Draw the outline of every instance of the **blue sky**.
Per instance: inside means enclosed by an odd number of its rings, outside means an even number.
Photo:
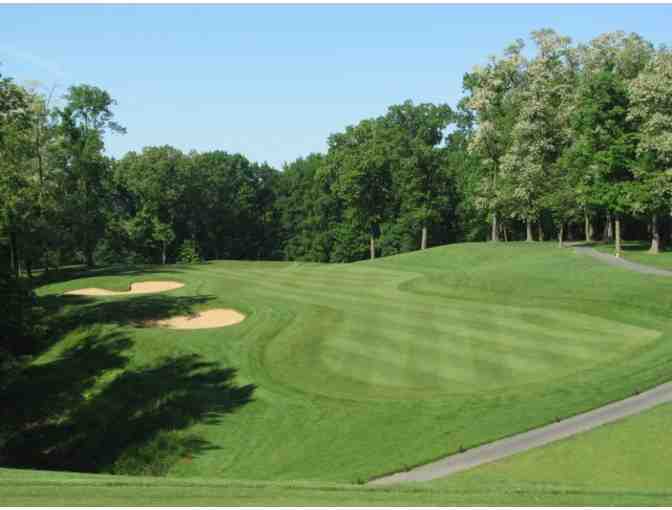
[[[148,145],[170,144],[184,150],[224,149],[281,167],[282,162],[325,149],[328,135],[364,118],[383,114],[388,106],[406,100],[455,103],[460,98],[462,75],[515,39],[547,26],[582,42],[608,30],[635,31],[656,44],[672,43],[672,5],[405,5],[301,5],[283,6],[261,5],[62,5],[0,5],[0,72],[22,82],[36,80],[63,93],[70,84],[87,83],[106,88],[117,101],[116,118],[129,132],[125,135],[111,135],[107,140],[108,153],[117,157]]]

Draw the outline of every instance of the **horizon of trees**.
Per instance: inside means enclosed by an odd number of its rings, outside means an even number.
[[[115,160],[105,155],[104,138],[107,133],[126,133],[114,116],[115,100],[103,89],[88,85],[73,85],[56,105],[52,92],[46,94],[0,75],[0,289],[14,323],[2,326],[1,346],[21,336],[28,314],[18,311],[29,305],[32,274],[36,267],[46,272],[68,264],[163,263],[218,259],[282,260],[346,262],[391,255],[453,242],[559,239],[612,240],[619,255],[622,236],[651,239],[651,252],[660,252],[670,235],[672,156],[672,51],[665,46],[656,48],[636,33],[610,32],[578,45],[549,28],[532,32],[533,52],[520,39],[463,76],[464,96],[457,105],[406,102],[390,106],[382,116],[366,119],[329,136],[327,152],[298,158],[279,170],[224,151],[184,152],[170,146],[148,147]]]

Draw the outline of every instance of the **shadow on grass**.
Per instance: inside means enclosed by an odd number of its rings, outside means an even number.
[[[238,386],[234,383],[235,369],[221,367],[194,354],[163,358],[148,366],[129,367],[129,358],[125,353],[131,346],[131,340],[117,332],[103,335],[91,335],[53,361],[28,366],[0,391],[0,464],[13,467],[135,474],[163,475],[176,462],[196,456],[216,446],[188,432],[190,426],[197,423],[219,423],[224,416],[251,401],[255,385]],[[106,384],[99,384],[102,378],[111,380]]]
[[[181,263],[164,265],[138,265],[118,264],[100,267],[101,268],[88,268],[84,265],[79,265],[67,266],[45,272],[42,270],[34,270],[34,286],[39,286],[66,281],[74,279],[94,277],[117,276],[132,276],[158,274],[176,274],[183,273],[188,269],[198,268],[200,266],[210,265],[214,261],[203,261],[196,264],[185,264]]]
[[[78,328],[86,328],[98,325],[142,326],[145,321],[165,319],[177,315],[188,315],[193,313],[193,306],[202,305],[214,299],[216,296],[169,296],[157,294],[158,295],[141,295],[122,299],[112,298],[105,300],[73,295],[49,295],[39,298],[39,304],[43,311],[45,328],[50,332],[49,338],[58,339]]]
[[[136,266],[124,265],[115,265],[98,268],[89,268],[82,265],[76,266],[63,267],[57,270],[53,269],[46,273],[40,272],[34,280],[35,286],[39,286],[48,284],[61,282],[74,279],[94,277],[117,276],[129,276],[148,275],[160,273],[165,274],[175,274],[184,272],[184,267],[179,265],[140,265]]]
[[[627,241],[622,243],[621,250],[628,252],[648,252],[651,247],[651,242],[641,241]],[[661,251],[662,252],[668,251],[668,247],[664,247]],[[613,244],[609,246],[613,246]]]
[[[648,252],[651,246],[651,241],[623,241],[621,245],[622,252]],[[584,242],[566,243],[569,246],[591,247],[595,248],[599,247],[603,247],[615,250],[614,243],[602,242],[603,241]],[[672,246],[666,246],[660,251],[663,252],[672,251]]]

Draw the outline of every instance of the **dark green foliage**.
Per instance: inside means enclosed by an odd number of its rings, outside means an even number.
[[[582,79],[577,92],[577,107],[572,119],[573,126],[578,136],[574,145],[570,150],[569,157],[573,159],[573,168],[582,174],[583,183],[589,187],[590,194],[586,202],[605,207],[614,212],[624,213],[628,211],[627,188],[626,183],[632,180],[631,170],[635,160],[636,139],[634,135],[635,128],[627,118],[628,103],[626,85],[614,72],[602,71],[595,74],[586,74]]]
[[[177,262],[185,264],[193,264],[201,262],[198,247],[196,241],[190,240],[185,240],[182,244],[178,250],[177,257]]]
[[[196,445],[201,442],[197,436],[171,431],[161,431],[147,442],[134,444],[125,449],[113,464],[109,471],[114,474],[125,475],[154,476],[165,476],[171,467],[181,460],[189,460]]]
[[[279,212],[276,206],[278,172],[270,167],[249,162],[244,156],[220,151],[184,154],[173,147],[146,147],[141,153],[130,152],[115,164],[116,197],[119,220],[116,238],[125,239],[130,251],[139,253],[149,262],[175,261],[179,248],[185,240],[195,240],[200,248],[200,255],[206,259],[266,259],[281,258]]]
[[[18,356],[33,354],[36,349],[42,330],[37,322],[39,310],[36,305],[36,299],[28,281],[22,278],[18,278],[10,272],[5,262],[0,260],[0,364],[12,365]]]

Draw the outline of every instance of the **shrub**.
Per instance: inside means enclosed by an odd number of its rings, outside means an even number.
[[[185,240],[178,249],[177,258],[177,263],[193,264],[201,262],[198,247],[196,241],[192,240]]]
[[[0,348],[13,355],[33,354],[38,341],[40,330],[36,323],[36,315],[39,310],[36,306],[36,300],[35,295],[26,280],[19,279],[7,273],[0,273]]]
[[[162,431],[145,443],[132,445],[125,449],[112,466],[110,471],[114,474],[152,476],[165,476],[173,465],[182,459],[190,459],[191,445],[198,442],[198,438],[175,431]]]

